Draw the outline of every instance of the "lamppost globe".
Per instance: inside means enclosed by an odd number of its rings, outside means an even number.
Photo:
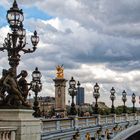
[[[10,8],[11,9],[7,11],[7,17],[6,15],[7,19],[7,20],[10,25],[11,29],[15,31],[16,29],[17,31],[19,27],[22,22],[23,22],[24,18],[23,14],[22,9],[19,9],[17,4],[16,0],[14,0],[13,6]]]
[[[126,97],[127,94],[125,90],[122,92],[123,97]]]
[[[37,36],[37,32],[35,31],[34,30],[34,35],[31,36],[31,41],[34,47],[36,47],[39,41],[39,36]]]
[[[98,93],[100,88],[97,82],[94,86],[94,92],[97,93]]]
[[[111,113],[114,114],[115,112],[114,101],[116,97],[115,96],[115,92],[116,92],[113,86],[112,89],[110,91],[111,95],[110,96],[111,102],[112,100]]]
[[[132,95],[132,102],[136,102],[135,98],[136,96],[134,92]]]
[[[116,91],[115,90],[113,86],[112,89],[110,91],[111,94],[115,94]]]
[[[79,86],[80,88],[80,84],[81,85],[79,81],[77,83],[78,88]]]
[[[76,84],[76,82],[72,76],[70,82],[69,80],[69,85],[71,88],[75,88]]]
[[[135,106],[136,98],[135,100],[136,96],[134,92],[132,95],[132,98],[133,108],[132,112],[135,113],[136,109],[135,111]]]
[[[38,69],[36,66],[35,71],[33,71],[32,76],[32,80],[38,82],[40,82],[41,77],[42,77],[41,73]]]
[[[18,35],[20,40],[23,40],[21,39],[25,38],[26,34],[26,31],[23,27],[23,25],[22,22],[17,32]]]
[[[94,99],[95,98],[97,98],[97,100],[100,96],[100,94],[96,92],[93,92]]]
[[[115,92],[116,92],[113,86],[111,90],[110,91],[110,94],[111,92],[110,98],[113,102],[114,101],[116,97],[115,96]]]
[[[69,95],[72,96],[73,94],[73,89],[70,87],[69,86],[68,91]]]

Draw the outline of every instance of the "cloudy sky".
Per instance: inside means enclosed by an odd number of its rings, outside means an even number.
[[[43,91],[39,95],[46,96],[54,96],[54,84],[52,79],[55,78],[55,67],[58,65],[64,64],[65,72],[65,79],[70,80],[71,76],[74,76],[75,80],[80,80],[81,86],[85,87],[86,102],[90,103],[94,101],[93,94],[93,87],[96,82],[98,82],[100,86],[100,97],[99,101],[104,101],[108,105],[112,104],[109,98],[112,85],[116,90],[116,98],[115,105],[122,105],[121,97],[122,91],[126,90],[128,96],[127,105],[131,106],[131,96],[133,92],[137,95],[137,106],[139,106],[139,102],[138,98],[140,89],[140,20],[140,0],[72,0],[17,0],[19,7],[23,9],[25,19],[24,24],[27,34],[28,41],[27,48],[31,48],[30,37],[32,31],[37,30],[40,40],[37,51],[31,54],[22,55],[18,70],[27,69],[29,74],[27,80],[31,80],[31,73],[37,65],[42,74]],[[3,41],[9,29],[5,16],[6,16],[6,11],[11,7],[13,0],[0,0],[0,45],[2,46]],[[0,52],[0,70],[4,68],[8,69],[7,54],[6,52]],[[67,100],[70,99],[66,88],[66,96]]]

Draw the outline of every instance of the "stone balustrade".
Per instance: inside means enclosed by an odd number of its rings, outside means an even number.
[[[111,132],[113,128],[113,127],[117,125],[118,125],[118,129],[117,132],[113,132],[114,134],[112,135],[116,135],[118,132],[127,127],[127,125],[133,125],[140,122],[138,120],[140,119],[139,114],[124,114],[120,115],[113,114],[109,115],[95,115],[88,117],[81,117],[75,116],[68,118],[50,119],[42,119],[42,140],[46,140],[48,138],[51,140],[53,140],[58,137],[59,137],[62,139],[66,140],[67,136],[68,138],[70,137],[78,130],[81,134],[82,137],[85,137],[85,133],[88,132],[96,133],[101,127],[103,132],[107,131],[106,130],[106,129],[110,129]],[[85,138],[81,139],[84,140],[84,139]],[[52,136],[53,134],[53,138]]]
[[[66,129],[78,128],[82,128],[92,126],[102,125],[109,124],[124,122],[129,121],[135,120],[139,117],[135,115],[137,114],[131,114],[127,115],[129,114],[115,115],[115,114],[113,115],[99,115],[87,117],[75,117],[77,118],[76,120],[73,118],[67,118],[51,119],[42,119],[43,127],[43,131],[48,132],[49,132]],[[75,126],[76,125],[78,126]]]
[[[15,140],[16,130],[18,128],[12,128],[4,127],[0,127],[0,140]]]
[[[49,138],[50,140],[54,140],[54,138],[60,137],[66,140],[67,136],[68,138],[72,137],[72,135],[78,131],[84,139],[86,132],[90,132],[93,134],[97,132],[98,130],[102,128],[102,130],[103,134],[106,130],[106,129],[110,129],[110,132],[117,123],[118,127],[118,132],[128,127],[128,126],[137,125],[135,124],[139,123],[140,115],[138,114],[127,114],[117,115],[114,114],[110,115],[95,115],[88,117],[81,117],[75,116],[68,118],[42,119],[42,140],[45,140]],[[16,131],[17,129],[13,127],[0,127],[0,140],[15,140],[16,135]],[[114,135],[116,133],[115,131]]]
[[[70,129],[74,127],[74,122],[73,124],[74,120],[73,119],[69,119],[66,118],[62,119],[44,119],[42,120],[43,124],[43,128],[42,126],[43,132],[50,132],[54,131],[63,130]]]

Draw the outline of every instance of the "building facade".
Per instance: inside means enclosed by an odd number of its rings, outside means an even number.
[[[84,88],[82,87],[78,87],[77,91],[76,100],[76,105],[81,105],[85,103],[85,99]]]

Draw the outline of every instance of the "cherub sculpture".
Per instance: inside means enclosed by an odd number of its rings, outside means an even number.
[[[15,72],[13,68],[10,68],[4,75],[1,79],[1,95],[3,95],[3,105],[6,104],[4,105],[14,106],[18,106],[22,104],[23,105],[27,107],[30,107],[30,105],[25,101],[23,96],[21,95],[23,94],[18,84],[15,76]],[[6,92],[7,94],[5,95],[4,93]]]
[[[27,87],[31,84],[27,83],[27,82],[26,78],[28,74],[26,70],[22,70],[21,73],[16,77],[19,78],[20,77],[19,81],[18,79],[18,84],[20,89],[22,92],[22,96],[26,102],[26,100],[28,95],[28,93],[30,89],[30,88]]]

